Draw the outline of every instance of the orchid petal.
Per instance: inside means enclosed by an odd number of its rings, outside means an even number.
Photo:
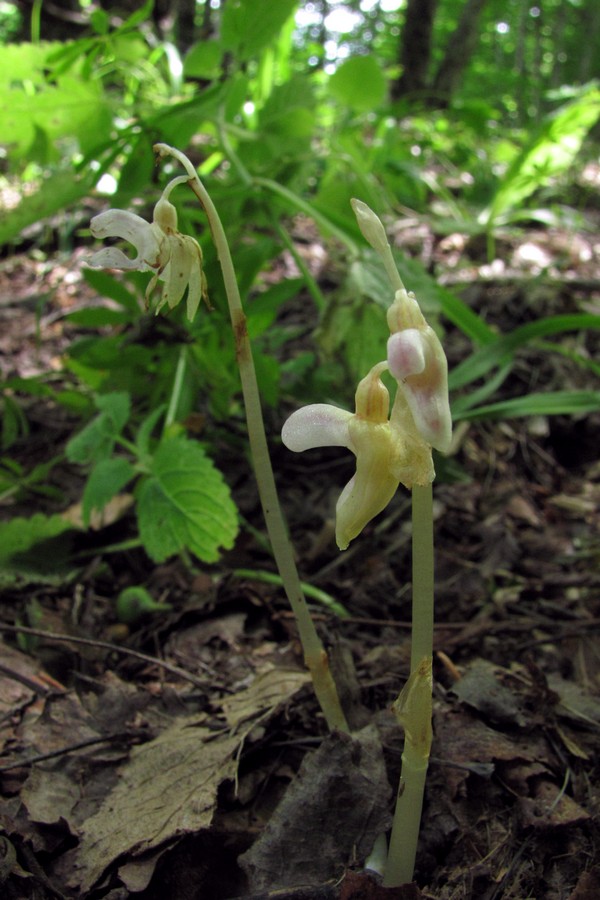
[[[354,415],[348,411],[326,404],[313,404],[295,411],[286,421],[282,429],[282,441],[287,448],[295,452],[299,452],[319,447],[334,446],[350,447],[350,441],[348,431],[348,424]]]
[[[186,307],[188,320],[192,321],[199,307],[203,295],[202,268],[200,262],[196,262],[192,265],[190,274]]]
[[[423,329],[406,329],[391,335],[388,341],[388,360],[391,374],[398,380],[399,387],[411,411],[415,426],[422,439],[441,452],[448,452],[451,442],[452,425],[448,394],[447,361],[439,340],[433,329],[427,326]]]
[[[442,453],[447,453],[450,448],[452,435],[451,430],[451,420],[447,400],[435,390],[413,390],[407,385],[405,395],[412,412],[414,420],[420,434],[427,443]]]
[[[105,268],[113,268],[125,270],[138,270],[145,271],[151,268],[138,258],[132,259],[128,257],[118,248],[111,247],[105,248],[93,254],[89,262],[90,267]]]
[[[208,296],[206,278],[203,271],[203,256],[201,246],[194,241],[196,254],[196,257],[192,265],[189,282],[187,301],[187,315],[189,320],[192,321],[198,309],[201,300],[203,300],[208,308],[211,308]]]
[[[134,214],[123,210],[115,209],[106,211],[96,216],[91,220],[90,229],[94,237],[101,239],[112,237],[120,238],[129,242],[134,246],[138,254],[132,261],[123,254],[123,259],[128,260],[126,265],[122,265],[122,260],[118,267],[127,269],[134,268],[145,270],[146,267],[155,268],[160,265],[159,260],[161,245],[151,225],[142,218]]]
[[[387,423],[377,425],[354,416],[349,428],[352,444],[356,454],[356,473],[341,494],[336,507],[336,540],[340,549],[346,549],[350,542],[360,533],[368,522],[381,512],[390,502],[398,488],[399,480],[396,474],[405,447]]]
[[[178,234],[167,237],[170,246],[169,269],[168,278],[165,272],[165,285],[161,298],[161,306],[167,304],[172,309],[181,301],[190,277],[192,265],[192,259],[189,246],[183,236]]]
[[[117,209],[109,209],[93,217],[90,223],[90,229],[93,236],[99,239],[110,237],[119,237],[133,244],[138,240],[138,235],[150,228],[150,224],[143,218],[128,211]]]

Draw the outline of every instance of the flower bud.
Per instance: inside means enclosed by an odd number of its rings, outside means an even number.
[[[381,221],[375,213],[371,210],[369,206],[362,201],[357,199],[353,199],[350,201],[360,229],[364,237],[374,250],[380,254],[385,254],[388,247],[388,242],[384,227]]]
[[[161,197],[154,208],[153,221],[165,234],[172,234],[177,232],[177,226],[178,222],[176,209],[172,203],[163,197]]]

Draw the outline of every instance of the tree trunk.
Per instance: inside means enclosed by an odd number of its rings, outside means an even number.
[[[399,79],[392,84],[391,95],[394,100],[417,91],[424,91],[427,87],[429,66],[431,54],[432,30],[438,0],[408,0],[405,17],[400,50],[400,62],[402,66],[402,73]]]
[[[433,81],[432,90],[435,95],[443,98],[444,105],[448,105],[452,96],[458,85],[463,72],[469,62],[479,36],[478,18],[487,0],[466,0],[460,19],[455,30],[448,41],[445,54]]]

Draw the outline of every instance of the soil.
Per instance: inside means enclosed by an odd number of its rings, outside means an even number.
[[[354,736],[329,735],[306,676],[294,623],[281,589],[259,575],[274,571],[249,465],[237,442],[216,435],[218,460],[245,521],[236,544],[214,567],[178,558],[154,565],[140,547],[125,546],[135,532],[129,504],[116,505],[98,527],[76,534],[68,573],[56,563],[55,577],[4,579],[0,615],[0,895],[11,900],[50,900],[54,898],[180,900],[251,898],[429,898],[437,900],[592,900],[600,895],[600,461],[600,414],[460,423],[450,459],[437,461],[435,492],[436,598],[433,743],[414,884],[385,890],[375,870],[364,870],[376,836],[389,827],[404,737],[391,708],[408,675],[410,654],[410,498],[403,489],[344,554],[333,541],[335,501],[354,470],[351,456],[334,449],[290,455],[276,437],[292,403],[266,414],[275,469],[302,579],[344,606],[345,618],[311,599],[311,612],[329,652]],[[600,249],[590,235],[530,230],[505,239],[494,268],[463,238],[397,234],[408,253],[429,255],[425,261],[489,323],[505,332],[540,315],[600,310]],[[84,249],[40,263],[21,253],[4,261],[0,275],[0,346],[4,378],[51,372],[63,379],[62,356],[77,332],[64,313],[99,300],[80,275]],[[533,390],[598,389],[596,372],[577,363],[573,350],[591,360],[598,359],[598,332],[562,338],[562,354],[534,345],[521,352],[501,395],[518,396]],[[7,438],[4,460],[24,474],[61,453],[79,420],[46,396],[22,400],[29,433]],[[81,473],[60,458],[41,481],[4,493],[1,519],[78,507],[84,482]],[[124,587],[141,584],[167,609],[127,624],[117,618],[115,598]],[[449,326],[444,340],[451,368],[467,355],[467,340]],[[284,314],[300,319],[311,304],[303,297]],[[326,279],[323,248],[316,243],[320,278]],[[311,341],[309,320],[301,341]]]

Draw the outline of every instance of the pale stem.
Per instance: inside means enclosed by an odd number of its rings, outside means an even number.
[[[165,144],[156,144],[153,149],[162,157],[169,155],[175,158],[182,164],[189,176],[189,184],[205,210],[221,267],[229,306],[246,412],[249,440],[258,488],[272,550],[289,601],[295,616],[307,666],[310,672],[317,698],[330,729],[349,730],[329,667],[327,655],[313,623],[302,589],[284,519],[281,511],[268,449],[257,382],[245,317],[227,239],[220,218],[214,205],[191,162],[183,153]]]
[[[415,485],[412,490],[412,587],[413,591],[412,616],[411,672],[415,671],[423,657],[431,657],[433,652],[434,603],[434,561],[432,484],[424,486]]]
[[[432,698],[431,693],[431,672],[433,648],[434,585],[432,485],[414,486],[412,492],[412,553],[413,589],[411,667],[409,686],[414,679],[413,703],[408,693],[401,722],[406,730],[400,780],[388,855],[383,882],[385,887],[394,887],[412,881],[416,855],[431,741]]]
[[[386,272],[394,290],[394,291],[405,290],[404,285],[396,266],[391,248],[389,242],[384,249],[380,252],[380,256],[384,265]]]
[[[402,769],[387,860],[384,872],[383,887],[397,887],[411,882],[413,878],[428,763],[412,746],[406,739],[402,759]]]

